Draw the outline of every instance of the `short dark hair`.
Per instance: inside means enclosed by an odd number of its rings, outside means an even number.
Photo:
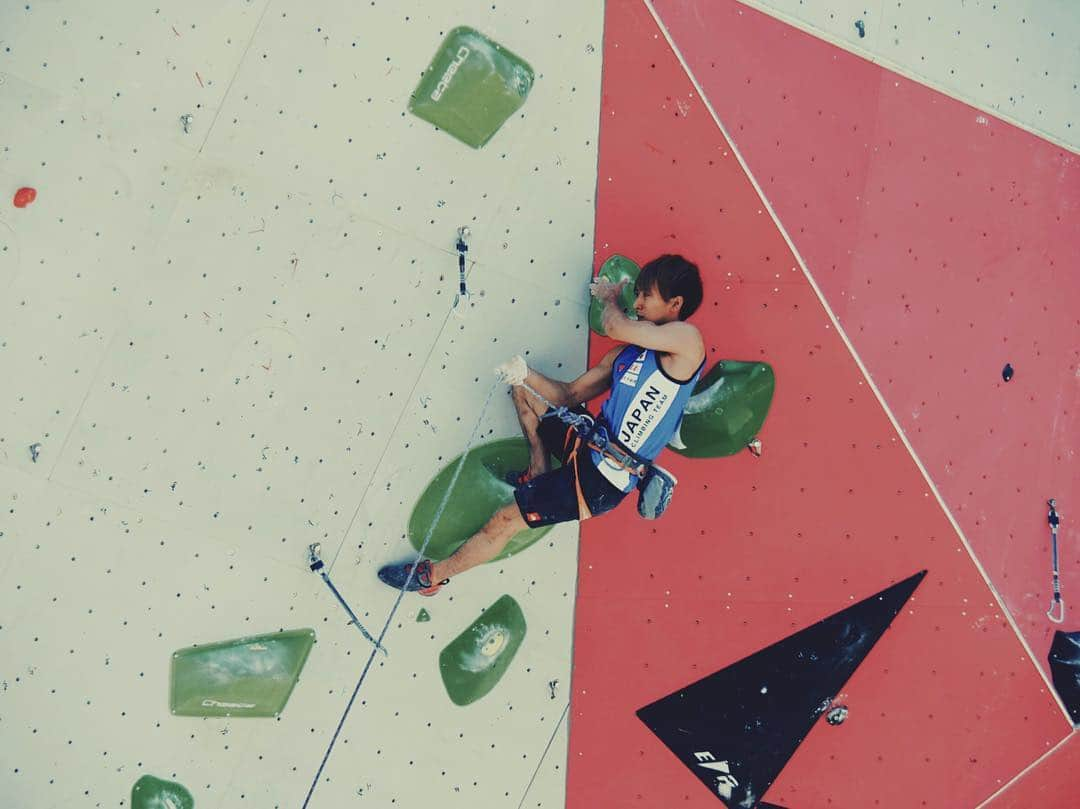
[[[635,284],[635,291],[646,291],[655,287],[665,302],[682,295],[683,301],[677,318],[682,321],[688,319],[699,307],[703,298],[703,288],[699,270],[695,264],[678,255],[665,254],[645,264],[641,270]]]

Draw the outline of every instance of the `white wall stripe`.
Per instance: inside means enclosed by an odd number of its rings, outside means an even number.
[[[1027,654],[1029,660],[1047,687],[1070,727],[1072,723],[1067,710],[1045,672],[1036,660],[1033,652],[1008,608],[974,552],[962,529],[950,511],[936,486],[905,434],[814,279],[801,255],[742,155],[738,145],[720,120],[705,91],[694,75],[650,0],[642,0],[646,6],[731,149],[785,241],[828,316],[832,327],[836,329],[862,374],[923,477],[927,485],[950,523]]]

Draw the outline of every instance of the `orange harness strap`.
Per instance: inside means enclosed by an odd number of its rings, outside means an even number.
[[[586,445],[590,448],[598,451],[608,460],[621,469],[633,475],[640,477],[646,472],[645,467],[642,465],[632,467],[628,466],[617,457],[603,448],[590,442]]]
[[[578,451],[582,445],[580,437],[577,437],[571,455],[574,465],[575,483],[578,501],[579,511],[579,520],[586,520],[593,516],[587,504],[583,495],[580,483],[579,460]]]

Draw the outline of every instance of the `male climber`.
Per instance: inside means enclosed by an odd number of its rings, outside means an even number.
[[[497,556],[514,535],[521,530],[598,516],[616,507],[637,485],[640,478],[612,454],[582,443],[582,437],[521,385],[527,384],[558,407],[564,406],[574,413],[588,413],[585,404],[612,387],[597,419],[615,447],[645,461],[653,461],[674,434],[705,363],[705,344],[697,327],[684,321],[699,308],[703,294],[698,266],[677,255],[664,255],[644,265],[635,284],[636,321],[625,316],[617,302],[625,282],[594,281],[589,287],[593,296],[604,302],[603,327],[609,337],[624,344],[609,351],[599,363],[569,384],[554,380],[528,368],[520,354],[495,369],[499,378],[513,386],[512,397],[531,454],[528,468],[507,478],[515,488],[515,501],[499,509],[483,527],[444,561],[420,560],[414,573],[412,563],[387,566],[378,571],[379,579],[393,587],[434,596],[450,578]],[[556,455],[562,464],[558,470],[550,470],[549,454]]]

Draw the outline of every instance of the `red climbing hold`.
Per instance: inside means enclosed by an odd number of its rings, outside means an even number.
[[[36,190],[28,187],[22,187],[16,193],[13,202],[16,208],[24,208],[36,199]]]

